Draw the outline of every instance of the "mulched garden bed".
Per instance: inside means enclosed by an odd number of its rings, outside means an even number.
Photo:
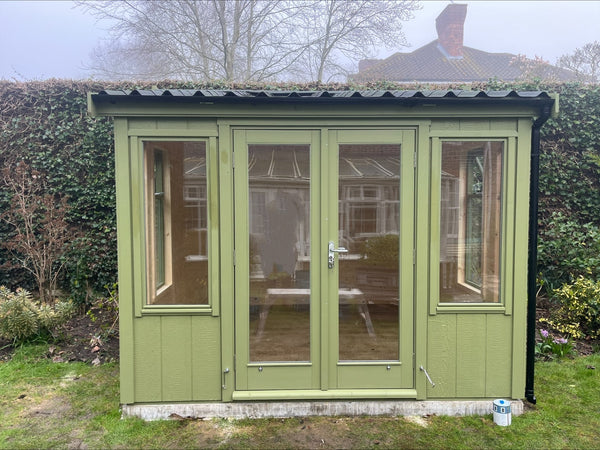
[[[56,362],[80,361],[97,365],[106,362],[118,361],[119,351],[118,322],[115,322],[116,317],[114,312],[96,307],[92,307],[87,313],[78,314],[65,324],[58,333],[59,337],[53,342],[48,343],[48,350],[46,357]],[[0,361],[5,361],[11,359],[14,349],[10,341],[0,339]]]

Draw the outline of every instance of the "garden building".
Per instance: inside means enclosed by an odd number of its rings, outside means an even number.
[[[89,107],[92,116],[114,116],[118,229],[121,358],[121,398],[124,414],[152,419],[170,416],[271,416],[305,414],[338,414],[489,413],[494,398],[533,399],[533,360],[531,308],[535,309],[535,227],[539,128],[556,108],[555,99],[543,92],[485,91],[313,91],[117,90],[90,94]],[[523,403],[516,401],[512,413],[518,413]]]

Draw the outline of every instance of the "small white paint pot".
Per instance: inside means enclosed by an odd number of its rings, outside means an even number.
[[[511,405],[510,401],[502,399],[497,399],[493,401],[493,419],[494,423],[500,426],[507,426],[511,425],[512,414],[511,413]]]

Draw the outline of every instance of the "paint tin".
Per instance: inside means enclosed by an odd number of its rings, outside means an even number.
[[[493,419],[494,423],[500,426],[507,426],[511,425],[511,405],[510,401],[502,399],[497,399],[493,401]]]

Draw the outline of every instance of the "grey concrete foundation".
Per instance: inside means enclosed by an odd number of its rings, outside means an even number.
[[[484,400],[438,401],[434,400],[422,401],[311,401],[297,402],[255,402],[233,403],[184,403],[162,404],[140,404],[122,405],[122,411],[123,417],[138,417],[148,421],[178,418],[232,418],[236,419],[247,418],[282,418],[304,416],[339,416],[378,415],[401,416],[441,415],[454,416],[481,415],[492,414],[493,399]],[[523,413],[523,402],[519,400],[511,400],[512,415],[519,415]]]

